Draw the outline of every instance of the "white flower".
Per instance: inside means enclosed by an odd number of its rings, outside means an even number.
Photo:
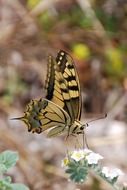
[[[112,169],[112,170],[107,167],[103,167],[102,170],[102,172],[106,178],[110,178],[112,180],[115,178],[121,176],[119,175],[123,175],[123,172],[119,169],[118,168]]]
[[[78,162],[79,161],[84,158],[93,151],[89,150],[91,149],[78,149],[80,150],[76,150],[70,153],[70,157],[73,159]]]
[[[89,165],[90,164],[97,164],[100,159],[102,159],[104,158],[100,155],[93,152],[89,149],[78,149],[80,150],[76,150],[69,153],[70,157],[71,158],[75,160],[77,162],[83,159],[86,159]]]
[[[78,162],[79,161],[85,157],[85,153],[84,150],[75,150],[77,151],[73,151],[71,155],[71,158]]]
[[[99,154],[92,152],[90,154],[86,156],[86,158],[88,162],[88,164],[97,164],[100,159],[103,159],[103,157]]]

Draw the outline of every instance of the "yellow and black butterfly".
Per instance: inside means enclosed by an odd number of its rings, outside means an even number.
[[[24,111],[24,116],[19,118],[14,118],[24,121],[28,127],[28,131],[39,133],[49,129],[48,137],[56,136],[64,132],[68,132],[68,135],[75,134],[83,134],[85,125],[80,123],[81,111],[81,104],[82,106],[80,87],[78,75],[73,60],[69,54],[62,50],[60,50],[57,55],[56,60],[53,56],[49,56],[48,61],[48,66],[46,82],[45,87],[47,92],[46,97],[39,100],[32,100],[28,105],[25,112]]]

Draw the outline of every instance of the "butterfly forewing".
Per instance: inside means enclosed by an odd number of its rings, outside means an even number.
[[[75,67],[74,62],[70,55],[65,52],[66,51],[60,50],[56,58],[56,61],[58,65],[63,77],[66,82],[66,87],[67,87],[70,98],[69,100],[65,98],[64,97],[64,101],[66,101],[66,104],[70,104],[71,106],[70,114],[72,115],[73,113],[74,118],[80,120],[81,114],[81,100],[80,89],[79,78]],[[65,110],[67,111],[66,108]]]
[[[46,98],[47,98],[55,103],[65,110],[70,116],[71,120],[71,122],[74,122],[75,119],[80,119],[81,111],[81,105],[80,88],[78,76],[77,71],[76,71],[73,59],[64,51],[62,50],[60,50],[56,58],[56,61],[51,55],[49,58],[48,68],[48,72],[46,81],[47,87],[47,93]]]

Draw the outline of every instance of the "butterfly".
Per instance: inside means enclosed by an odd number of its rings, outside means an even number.
[[[23,117],[15,118],[13,119],[18,119],[24,121],[28,127],[28,131],[39,133],[44,132],[42,131],[48,130],[47,136],[50,137],[56,136],[67,131],[68,135],[83,134],[86,124],[81,124],[80,120],[81,116],[81,109],[82,105],[81,96],[80,86],[78,74],[73,60],[71,56],[67,52],[60,50],[55,59],[51,54],[48,58],[48,62],[47,75],[45,86],[46,92],[46,97],[38,100],[32,100],[27,106]]]

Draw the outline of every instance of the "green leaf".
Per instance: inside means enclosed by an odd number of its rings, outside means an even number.
[[[81,183],[85,181],[87,177],[88,173],[88,164],[87,166],[86,162],[76,162],[72,160],[71,159],[69,165],[68,163],[68,168],[66,170],[66,174],[67,172],[70,176],[70,179],[75,182],[77,183]]]
[[[17,152],[11,151],[5,151],[1,153],[0,156],[0,170],[1,174],[5,173],[8,169],[15,165],[18,159],[19,159],[18,154]],[[12,185],[11,181],[12,181],[10,176],[4,177],[2,176],[1,175],[2,179],[0,179],[0,190],[29,190],[27,186],[26,188],[26,186],[22,184],[14,183]]]
[[[6,172],[7,170],[6,166],[4,165],[6,164],[1,164],[0,162],[0,174],[2,174]]]
[[[73,168],[77,167],[79,164],[79,163],[73,160],[71,160],[68,165],[68,167]]]
[[[4,171],[5,171],[5,167],[6,169],[6,170],[14,166],[19,158],[18,155],[18,153],[13,151],[5,151],[1,153],[0,156],[0,167],[1,165],[0,169]]]
[[[3,179],[1,180],[0,181],[0,190],[12,190],[11,185],[10,183]]]
[[[0,190],[29,190],[29,188],[22,184],[18,183],[11,184],[4,180],[0,180]]]
[[[29,188],[24,185],[19,183],[14,183],[16,184],[11,184],[11,186],[12,190],[29,190]]]
[[[11,183],[12,180],[10,176],[8,176],[4,178],[4,182],[5,181],[9,183]]]
[[[73,173],[75,170],[72,168],[68,168],[70,169],[66,169],[66,173]]]

